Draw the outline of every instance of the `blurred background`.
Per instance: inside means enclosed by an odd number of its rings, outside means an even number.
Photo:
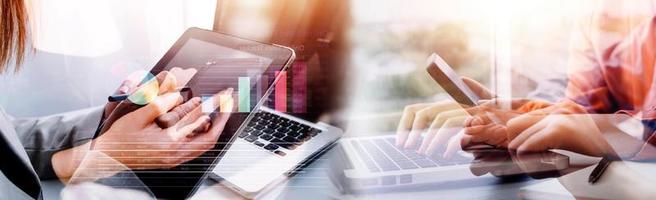
[[[448,98],[424,71],[426,58],[433,52],[440,54],[459,74],[473,78],[487,85],[500,95],[507,97],[535,97],[553,101],[562,96],[564,85],[568,47],[573,22],[591,7],[593,0],[345,0],[324,1],[310,0],[63,0],[54,1],[32,0],[38,21],[33,28],[36,32],[35,49],[19,74],[6,73],[0,77],[0,93],[9,95],[0,96],[0,103],[11,115],[23,117],[47,115],[104,104],[107,97],[127,74],[137,69],[150,69],[188,27],[212,29],[262,41],[268,41],[293,47],[299,55],[299,60],[309,64],[309,109],[338,110],[334,116],[349,122],[348,129],[351,135],[379,134],[394,130],[404,106],[415,103],[436,101]],[[539,87],[546,87],[539,93],[533,92]]]

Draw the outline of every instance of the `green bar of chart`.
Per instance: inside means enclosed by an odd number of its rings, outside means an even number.
[[[238,111],[241,112],[250,112],[251,103],[250,98],[251,91],[250,90],[250,77],[239,77],[238,82],[238,94],[239,102]]]

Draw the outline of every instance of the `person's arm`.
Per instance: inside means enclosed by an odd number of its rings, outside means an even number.
[[[600,30],[595,29],[593,22],[593,17],[588,16],[578,20],[571,35],[569,50],[569,59],[567,64],[568,78],[567,86],[565,91],[566,99],[573,101],[582,106],[590,113],[612,113],[614,107],[607,83],[604,77],[604,73],[601,65],[602,61],[598,57],[598,51],[592,38],[593,31],[599,32]]]
[[[89,142],[93,136],[101,117],[103,110],[102,106],[88,109],[50,116],[35,118],[13,118],[12,122],[36,172],[41,179],[48,179],[57,178],[51,160],[53,155],[58,152],[63,150],[72,148]]]

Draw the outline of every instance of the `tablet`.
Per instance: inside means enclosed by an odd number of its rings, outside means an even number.
[[[192,97],[210,98],[215,94],[228,88],[234,88],[235,108],[214,148],[197,158],[174,168],[157,170],[134,170],[138,177],[153,193],[157,198],[172,199],[183,199],[194,193],[200,183],[206,176],[206,172],[218,162],[224,150],[228,149],[235,133],[239,131],[252,112],[260,106],[265,98],[271,91],[272,86],[278,81],[280,72],[284,72],[293,61],[295,56],[292,49],[278,45],[262,43],[233,36],[190,27],[154,67],[149,73],[155,75],[162,71],[182,71],[191,72],[188,77],[177,77],[179,81],[187,82],[185,86],[191,88]],[[204,112],[220,112],[222,108],[214,110],[212,106],[207,110],[205,105],[201,105]]]

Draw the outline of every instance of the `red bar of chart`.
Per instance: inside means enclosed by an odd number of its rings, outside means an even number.
[[[306,105],[307,91],[307,62],[295,62],[292,68],[292,111],[295,113],[306,113],[307,111]]]
[[[280,112],[287,112],[287,73],[284,71],[278,71],[274,74],[279,78],[275,86],[275,97],[274,104],[275,110],[279,111]]]

